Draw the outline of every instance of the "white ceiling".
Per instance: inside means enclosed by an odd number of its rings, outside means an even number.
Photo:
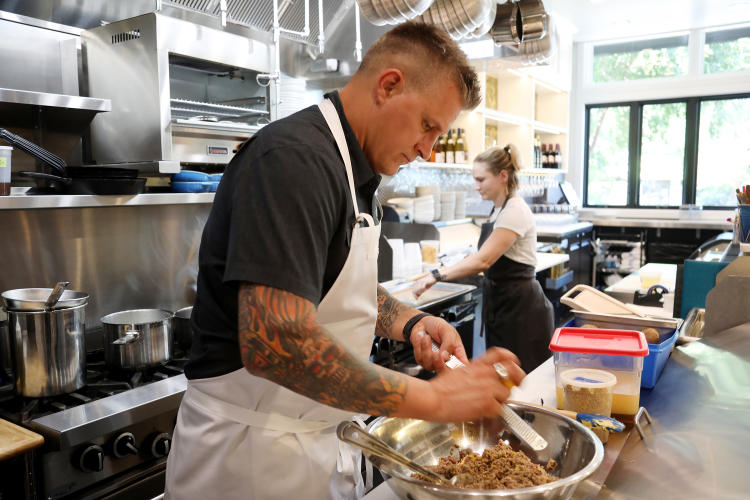
[[[587,41],[639,36],[691,29],[750,22],[750,0],[542,0],[548,12],[557,13],[578,29],[574,36],[574,41]]]

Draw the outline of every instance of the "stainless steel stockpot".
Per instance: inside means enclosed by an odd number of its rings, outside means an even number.
[[[140,309],[116,312],[101,318],[104,331],[104,350],[106,363],[110,368],[129,370],[136,370],[160,365],[169,361],[172,351],[172,324],[173,314],[168,311],[157,309]]]
[[[20,311],[8,310],[8,322],[15,377],[16,391],[26,397],[42,397],[59,395],[75,391],[85,385],[85,349],[84,336],[86,303],[73,307],[44,311]]]

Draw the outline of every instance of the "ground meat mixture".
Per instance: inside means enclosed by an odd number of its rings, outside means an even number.
[[[481,456],[470,449],[459,449],[456,444],[453,451],[458,451],[448,456],[439,458],[438,464],[429,467],[448,479],[459,473],[468,473],[473,476],[474,482],[466,482],[455,486],[470,489],[512,489],[529,487],[556,481],[558,478],[548,474],[557,468],[557,463],[551,458],[547,464],[546,468],[534,463],[521,451],[516,452],[509,446],[502,442],[493,447],[485,449]],[[428,480],[423,476],[413,474],[417,479]]]

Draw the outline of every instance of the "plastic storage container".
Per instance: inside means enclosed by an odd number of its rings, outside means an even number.
[[[563,409],[580,413],[587,413],[610,416],[613,399],[613,389],[617,382],[616,377],[608,371],[585,368],[576,368],[562,371],[560,375],[564,395]],[[608,431],[599,429],[591,429],[606,444],[608,437]]]
[[[556,329],[550,343],[550,349],[553,353],[555,368],[557,407],[563,410],[563,387],[561,379],[561,372],[575,368],[587,368],[598,369],[610,372],[618,379],[613,391],[612,415],[636,415],[639,406],[641,379],[644,359],[649,350],[643,333],[632,330],[606,330],[563,327]]]
[[[650,389],[654,387],[664,367],[679,336],[681,319],[621,318],[611,318],[607,315],[597,315],[593,313],[586,313],[574,311],[575,318],[564,325],[566,327],[580,327],[586,324],[595,324],[613,329],[630,328],[640,331],[640,327],[650,327],[656,329],[659,334],[660,342],[656,344],[648,344],[649,353],[644,360],[641,381],[641,387]]]
[[[648,344],[649,353],[644,362],[641,380],[641,387],[650,388],[654,387],[671,353],[673,347],[678,339],[679,331],[675,330],[673,334],[665,339],[662,337],[660,344]]]

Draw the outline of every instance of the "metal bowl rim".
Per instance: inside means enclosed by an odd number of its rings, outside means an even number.
[[[574,427],[583,432],[594,444],[594,455],[588,464],[576,473],[546,484],[523,488],[495,490],[480,489],[450,488],[436,485],[405,476],[394,470],[395,474],[388,473],[399,479],[419,486],[427,490],[442,493],[449,491],[471,496],[485,496],[489,495],[498,497],[509,496],[527,493],[543,493],[555,489],[562,488],[579,483],[592,474],[602,463],[604,456],[604,451],[602,442],[592,431],[577,421],[553,411],[538,407],[514,402],[506,404],[514,409],[518,408],[528,411],[544,413],[556,418],[562,419],[572,423]],[[367,426],[367,430],[371,432],[380,423],[394,417],[378,417]]]

